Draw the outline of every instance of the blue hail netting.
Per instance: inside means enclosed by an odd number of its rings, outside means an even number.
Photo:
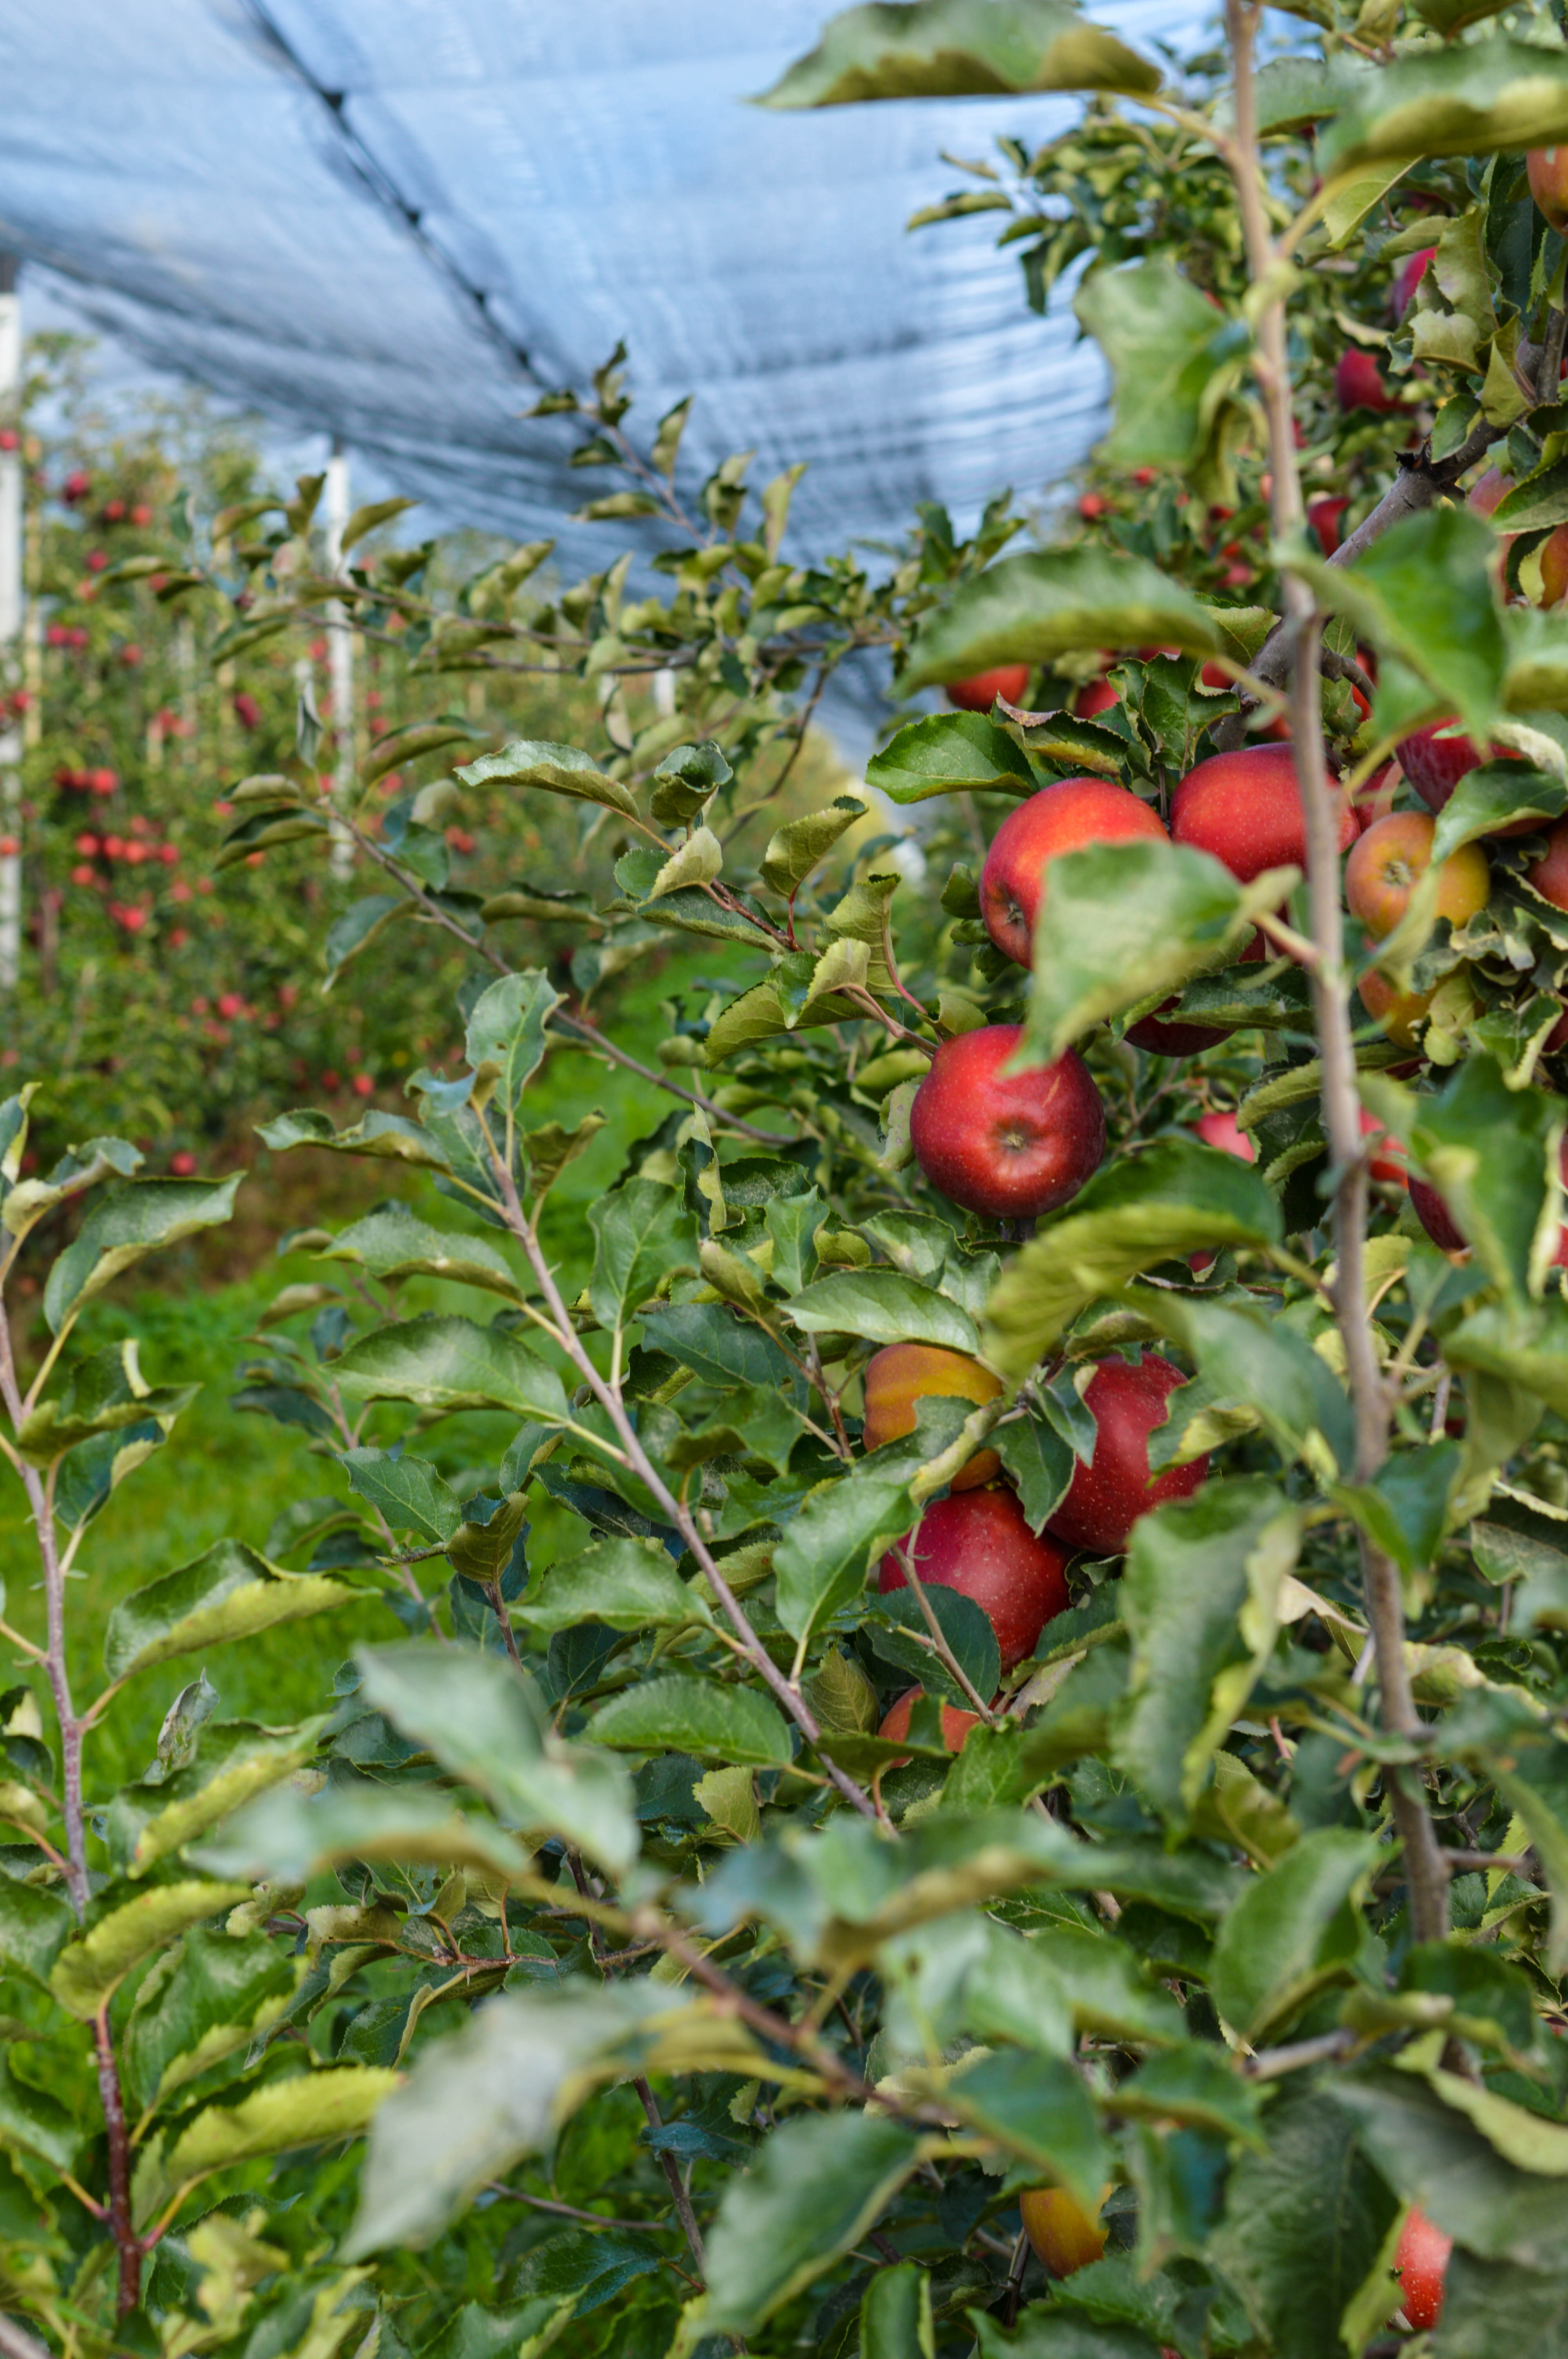
[[[743,103],[816,39],[829,0],[0,0],[0,240],[39,266],[37,282],[146,361],[304,429],[332,431],[446,521],[485,523],[525,539],[555,534],[568,570],[589,570],[626,543],[627,524],[561,526],[604,478],[567,471],[574,422],[522,418],[542,388],[580,384],[623,338],[643,426],[693,390],[683,473],[694,478],[730,451],[754,448],[753,483],[804,458],[788,548],[800,557],[903,532],[916,500],[942,499],[965,528],[999,488],[1035,495],[1085,453],[1102,419],[1104,372],[1061,305],[1044,321],[1024,308],[1017,257],[994,249],[994,216],[906,234],[906,217],[956,183],[938,150],[982,158],[1003,131],[1034,141],[1073,120],[1075,100],[913,102],[776,114]],[[1117,0],[1093,12],[1138,46],[1195,38],[1203,19],[1187,0]]]

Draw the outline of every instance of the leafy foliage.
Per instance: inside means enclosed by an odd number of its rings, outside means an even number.
[[[1559,2347],[1568,2083],[1568,1562],[1561,1139],[1568,930],[1537,860],[1564,799],[1568,646],[1547,600],[1565,412],[1530,372],[1563,342],[1563,240],[1535,214],[1516,147],[1558,132],[1562,35],[1377,13],[1265,62],[1245,108],[1202,62],[1168,79],[1054,1],[920,0],[839,18],[771,103],[1067,86],[1103,94],[1060,140],[971,169],[1040,294],[1086,259],[1078,306],[1116,377],[1116,418],[1070,539],[1019,556],[1005,499],[966,542],[934,507],[888,568],[785,558],[791,472],[753,495],[743,455],[687,484],[680,404],[638,440],[623,358],[539,406],[613,484],[584,514],[656,521],[652,592],[633,594],[630,555],[562,590],[535,544],[438,596],[428,548],[312,573],[316,483],[243,516],[246,604],[215,557],[159,549],[168,603],[231,601],[217,659],[286,639],[331,598],[402,647],[406,708],[329,798],[301,745],[238,788],[226,863],[318,860],[345,837],[375,888],[329,919],[329,981],[390,929],[422,991],[456,968],[458,1053],[408,1066],[406,1108],[275,1113],[269,1149],[395,1162],[407,1195],[293,1239],[329,1275],[271,1303],[238,1397],[310,1455],[310,1495],[117,1602],[90,1694],[70,1575],[95,1570],[94,1514],[171,1430],[189,1395],[83,1329],[117,1273],[231,1212],[233,1189],[144,1177],[136,1147],[97,1137],[34,1171],[29,1086],[0,1106],[0,1381],[7,1478],[37,1532],[48,1619],[5,1696],[0,1951],[16,1995],[0,2055],[0,2234],[8,2305],[70,2353],[327,2359],[348,2342],[423,2355],[766,2351],[920,2359],[1320,2359],[1397,2349],[1420,2298],[1392,2274],[1412,2206],[1454,2245],[1438,2352]],[[1040,788],[1085,777],[1180,824],[1177,782],[1279,717],[1290,659],[1321,634],[1327,658],[1290,707],[1311,831],[1264,860],[1143,837],[1062,851],[1022,969],[988,936],[974,839]],[[1487,751],[1444,811],[1437,849],[1487,845],[1488,897],[1457,926],[1416,895],[1386,940],[1344,925],[1324,848],[1339,817],[1314,751],[1357,793],[1400,739],[1454,712]],[[1104,1109],[1106,1147],[1040,1215],[946,1197],[915,1096],[983,1027],[1008,1027],[991,1086],[1037,1093],[1065,1068]],[[925,814],[925,886],[858,794],[791,800],[813,702],[836,666],[876,648],[906,694],[1000,664],[1025,667],[989,710],[906,718],[869,778]],[[550,1192],[605,1123],[586,1075],[571,1123],[542,1118],[541,1076],[629,1055],[598,992],[680,936],[707,971],[674,992],[649,1077],[669,1109],[618,1151],[564,1278]],[[349,1607],[359,1632],[321,1712],[289,1728],[217,1715],[225,1648]],[[540,859],[519,884],[453,882],[445,820],[481,792],[579,826],[606,864],[595,900]],[[603,726],[477,744],[419,682],[519,660],[597,689]],[[157,1757],[109,1791],[92,1766],[101,1721],[132,1682],[160,1696]],[[1382,1158],[1368,1194],[1362,1099],[1462,1237],[1440,1251]],[[1389,409],[1330,407],[1330,344],[1349,336],[1396,373]],[[1301,529],[1296,467],[1368,525],[1353,566]],[[1375,966],[1422,1003],[1409,1038],[1377,1038],[1344,986]],[[1505,572],[1485,518],[1446,498],[1486,459],[1516,480]],[[576,928],[569,958],[512,955],[516,922]],[[1389,267],[1432,245],[1433,263],[1390,324]],[[1251,120],[1263,144],[1262,225],[1242,226]],[[949,1119],[968,1147],[991,1119],[978,1085]],[[1252,16],[1230,0],[1234,71],[1250,78]],[[1002,1536],[978,1559],[941,1553],[965,1523]],[[1211,1043],[1158,1046],[1157,1011]]]

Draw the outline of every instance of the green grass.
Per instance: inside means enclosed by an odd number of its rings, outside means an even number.
[[[300,1188],[290,1173],[287,1202],[257,1225],[255,1197],[281,1199],[284,1166],[257,1150],[245,1233],[259,1243],[255,1265],[243,1277],[204,1287],[195,1247],[176,1249],[90,1307],[78,1332],[83,1350],[136,1335],[143,1372],[152,1383],[198,1383],[203,1387],[163,1449],[126,1480],[87,1533],[69,1590],[69,1664],[78,1709],[101,1689],[103,1624],[114,1603],[228,1536],[262,1549],[276,1515],[291,1501],[330,1492],[348,1497],[347,1480],[330,1459],[311,1453],[305,1434],[227,1405],[258,1317],[285,1284],[341,1278],[344,1266],[267,1251],[258,1241],[301,1221]],[[395,1639],[400,1625],[373,1596],[363,1603],[135,1677],[90,1738],[86,1782],[89,1798],[103,1797],[153,1759],[158,1728],[173,1697],[205,1667],[223,1716],[286,1725],[326,1706],[334,1671],[360,1641]],[[565,1049],[554,1053],[528,1093],[529,1123],[576,1122],[595,1104],[610,1118],[592,1146],[561,1178],[548,1208],[546,1241],[570,1298],[585,1281],[592,1256],[588,1207],[613,1183],[630,1141],[655,1127],[676,1102],[636,1076]],[[42,1639],[43,1610],[36,1548],[19,1482],[0,1467],[0,1577],[8,1597],[5,1617],[28,1638]],[[457,1222],[456,1209],[398,1166],[320,1159],[336,1198],[329,1225],[391,1193],[417,1199],[423,1214],[447,1225]],[[436,1427],[427,1446],[448,1470],[504,1448],[511,1428],[488,1417]],[[698,952],[670,962],[631,999],[619,1036],[632,1045],[651,1036],[654,1002],[714,964]],[[423,1280],[404,1288],[405,1309],[460,1309],[488,1319],[494,1301]],[[535,1549],[546,1559],[579,1527],[546,1501],[535,1508]],[[51,1721],[41,1672],[0,1642],[0,1663],[12,1659],[0,1686],[27,1679]],[[425,1566],[426,1588],[434,1589],[445,1567]],[[361,1192],[340,1210],[346,1178]],[[384,1411],[390,1431],[407,1420]]]

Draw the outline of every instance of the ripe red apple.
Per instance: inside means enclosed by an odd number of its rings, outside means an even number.
[[[1368,1156],[1368,1166],[1369,1175],[1373,1180],[1401,1186],[1406,1185],[1408,1175],[1406,1150],[1397,1138],[1389,1134],[1368,1111],[1363,1107],[1360,1116],[1360,1125],[1363,1137],[1380,1141]]]
[[[1047,1529],[1071,1546],[1109,1555],[1124,1550],[1133,1526],[1142,1514],[1169,1501],[1192,1495],[1206,1482],[1207,1456],[1149,1477],[1149,1434],[1163,1420],[1169,1396],[1187,1380],[1164,1358],[1149,1353],[1133,1364],[1113,1357],[1100,1363],[1083,1397],[1097,1423],[1098,1438],[1090,1463],[1076,1462],[1066,1495],[1049,1520]]]
[[[1181,1023],[1173,1024],[1163,1020],[1164,1011],[1177,1006],[1179,995],[1173,995],[1157,1009],[1127,1027],[1123,1036],[1127,1042],[1146,1053],[1182,1059],[1204,1052],[1229,1037],[1227,1028]]]
[[[1027,2190],[1019,2197],[1022,2226],[1038,2258],[1054,2277],[1063,2278],[1103,2256],[1108,2234],[1098,2217],[1091,2218],[1073,2196],[1058,2187]],[[1110,2190],[1108,2186],[1101,2199],[1101,2208]]]
[[[959,710],[989,713],[998,696],[1010,704],[1021,704],[1029,681],[1030,666],[1018,664],[1000,667],[946,685],[946,692],[950,703]]]
[[[1307,522],[1314,532],[1325,557],[1332,557],[1340,546],[1342,538],[1342,520],[1351,503],[1347,496],[1323,497],[1308,504],[1306,510]]]
[[[943,1701],[940,1706],[941,1740],[946,1752],[957,1755],[961,1750],[970,1730],[980,1723],[979,1714]],[[925,1691],[916,1685],[899,1697],[891,1707],[878,1729],[879,1736],[896,1743],[907,1739],[914,1703]],[[887,1764],[889,1768],[901,1767],[909,1756]]]
[[[1242,882],[1250,882],[1268,868],[1290,864],[1304,868],[1306,861],[1305,828],[1298,780],[1290,746],[1263,745],[1216,755],[1200,763],[1177,784],[1172,802],[1172,838],[1214,854]],[[1342,852],[1357,840],[1357,824],[1348,801],[1340,800],[1338,847]]]
[[[1560,909],[1568,910],[1568,818],[1557,820],[1546,832],[1547,851],[1526,871],[1527,881],[1541,897]]]
[[[1109,709],[1119,701],[1117,690],[1103,673],[1091,680],[1077,691],[1074,704],[1076,717],[1088,719]]]
[[[1249,1135],[1240,1129],[1234,1111],[1215,1109],[1206,1112],[1192,1125],[1192,1128],[1206,1144],[1249,1163],[1257,1160],[1257,1147]]]
[[[935,1345],[902,1342],[879,1351],[866,1365],[862,1377],[865,1407],[863,1446],[869,1452],[915,1430],[917,1400],[934,1396],[958,1397],[979,1406],[997,1397],[1003,1389],[1000,1378],[970,1355]],[[988,1484],[1001,1471],[995,1450],[980,1450],[951,1481],[952,1490],[966,1490]]]
[[[1400,2281],[1401,2307],[1412,2328],[1422,2332],[1436,2328],[1444,2305],[1445,2275],[1453,2243],[1419,2208],[1412,2205],[1400,2234],[1394,2260],[1394,2272]]]
[[[923,1585],[941,1585],[970,1597],[987,1614],[996,1636],[1004,1671],[1031,1654],[1045,1624],[1070,1603],[1064,1571],[1067,1553],[1048,1536],[1033,1533],[1014,1492],[996,1486],[950,1495],[928,1506],[913,1538],[903,1544]],[[878,1586],[883,1595],[907,1586],[904,1570],[892,1550],[881,1560]]]
[[[1419,1046],[1413,1027],[1426,1016],[1431,1006],[1432,993],[1399,993],[1378,970],[1372,969],[1360,979],[1357,988],[1367,1012],[1384,1033],[1400,1046],[1413,1049]]]
[[[1344,882],[1346,903],[1377,940],[1391,933],[1404,916],[1416,886],[1430,867],[1436,821],[1423,812],[1396,812],[1373,822],[1351,849],[1346,866]],[[1456,930],[1486,905],[1490,892],[1490,870],[1478,844],[1471,843],[1450,855],[1440,866],[1435,915],[1446,918]]]
[[[1098,1166],[1104,1152],[1106,1130],[1103,1102],[1082,1058],[1073,1049],[1047,1067],[1008,1075],[1002,1070],[1022,1042],[1022,1027],[991,1025],[953,1038],[940,1044],[911,1108],[911,1141],[925,1179],[957,1205],[989,1218],[1028,1218],[1054,1210],[1075,1195]]]
[[[1504,749],[1494,747],[1485,756],[1467,736],[1458,733],[1455,716],[1419,729],[1399,743],[1397,752],[1402,769],[1413,789],[1434,813],[1444,809],[1459,779],[1487,759],[1500,756]]]
[[[1335,393],[1340,409],[1347,413],[1361,408],[1379,413],[1394,412],[1404,407],[1385,384],[1373,353],[1353,346],[1342,353],[1335,371]]]
[[[1390,289],[1390,308],[1396,323],[1402,321],[1413,299],[1421,280],[1435,257],[1437,248],[1433,246],[1418,251],[1408,257],[1397,274]]]
[[[1017,806],[998,829],[983,867],[979,890],[981,916],[993,943],[1018,964],[1030,965],[1032,934],[1044,890],[1046,866],[1055,856],[1094,843],[1144,838],[1166,840],[1166,831],[1152,807],[1122,786],[1098,778],[1078,777],[1050,785]]]
[[[1408,1182],[1411,1199],[1422,1224],[1433,1243],[1448,1253],[1465,1250],[1468,1242],[1460,1231],[1444,1200],[1430,1183],[1411,1174]],[[1552,1266],[1568,1267],[1568,1223],[1561,1226]],[[1568,1188],[1568,1139],[1560,1147],[1559,1169],[1564,1186]]]
[[[1527,156],[1527,173],[1531,197],[1550,227],[1560,234],[1568,232],[1568,147],[1552,147],[1530,151]]]

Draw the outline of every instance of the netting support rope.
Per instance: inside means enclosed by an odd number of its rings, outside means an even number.
[[[17,256],[0,252],[0,993],[14,994],[19,980],[22,918],[21,788],[22,739],[19,716],[10,700],[22,684],[24,480],[18,402],[23,367]]]
[[[337,139],[351,168],[383,208],[396,216],[423,254],[440,272],[477,318],[485,335],[534,386],[542,386],[525,348],[510,334],[492,311],[491,294],[470,277],[456,258],[429,230],[419,209],[405,197],[388,172],[351,124],[346,112],[347,93],[328,89],[313,73],[273,18],[264,0],[243,0],[248,12],[265,40],[301,84],[310,91],[329,114]]]

